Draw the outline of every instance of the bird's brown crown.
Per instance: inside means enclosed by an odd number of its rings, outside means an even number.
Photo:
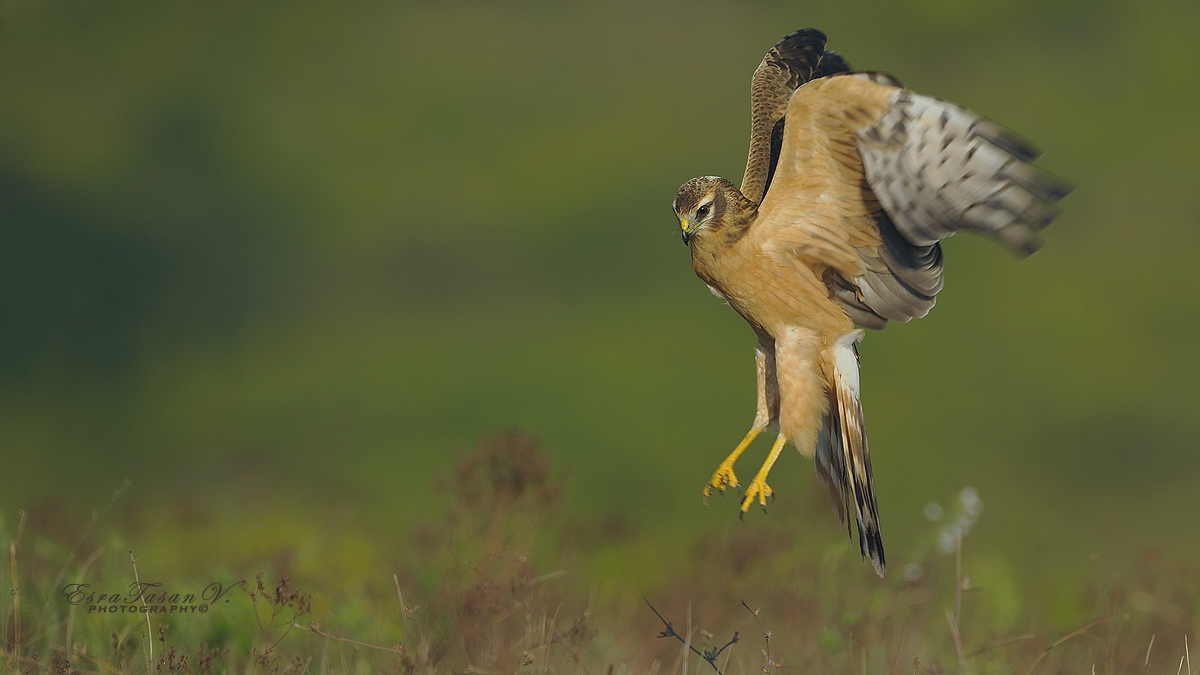
[[[673,203],[675,213],[680,217],[694,212],[701,201],[710,196],[715,196],[725,191],[724,188],[735,188],[731,182],[723,178],[715,176],[704,176],[691,179],[682,185],[679,189]]]

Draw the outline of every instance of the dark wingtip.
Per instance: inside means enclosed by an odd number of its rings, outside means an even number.
[[[1056,202],[1069,194],[1075,189],[1075,185],[1065,180],[1049,174],[1043,173],[1044,178],[1044,182],[1038,194],[1047,201]]]
[[[987,139],[994,145],[1026,162],[1031,162],[1035,160],[1043,154],[1042,150],[1031,142],[1011,132],[1008,132],[1002,135],[997,135]]]
[[[826,35],[817,29],[807,28],[790,33],[775,44],[771,51],[781,64],[798,75],[801,83],[809,80],[821,61],[826,41]]]
[[[1071,193],[1075,188],[1074,184],[1028,164],[1021,166],[1010,166],[1006,173],[1011,180],[1041,200],[1052,205]],[[1055,216],[1058,211],[1054,211]]]
[[[806,28],[791,32],[775,44],[774,49],[784,61],[802,61],[807,63],[813,60],[813,56],[816,55],[816,65],[809,79],[815,79],[841,73],[848,73],[851,69],[850,64],[838,53],[832,50],[825,49],[827,38],[826,34],[815,28]]]
[[[975,133],[993,145],[1025,162],[1032,162],[1042,155],[1042,151],[1030,141],[1012,131],[994,123],[984,122],[975,126]]]
[[[815,28],[809,27],[796,30],[786,35],[776,43],[775,48],[779,50],[783,53],[787,50],[795,49],[805,45],[817,44],[822,52],[827,39],[826,34]]]
[[[826,49],[812,77],[814,79],[842,73],[847,73],[851,71],[851,66],[840,54],[832,50]]]

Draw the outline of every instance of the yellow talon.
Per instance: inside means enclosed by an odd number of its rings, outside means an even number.
[[[753,502],[756,496],[761,506],[765,509],[767,503],[767,499],[773,497],[773,491],[766,482],[764,476],[757,476],[747,488],[741,507],[741,511],[745,513]]]
[[[721,464],[703,490],[703,497],[707,504],[707,498],[712,495],[714,488],[723,494],[727,487],[739,488],[739,483],[733,471],[733,467],[736,461],[757,436],[765,428],[756,426],[751,429],[737,446]]]
[[[733,463],[727,459],[719,467],[703,490],[703,495],[706,499],[712,495],[714,489],[724,494],[727,487],[731,487],[735,488],[739,487],[739,482],[733,470]]]
[[[766,460],[755,477],[747,488],[741,507],[742,514],[746,513],[756,497],[765,511],[767,499],[773,496],[773,491],[767,484],[766,479],[773,465],[777,460],[788,439],[781,434],[776,440]]]

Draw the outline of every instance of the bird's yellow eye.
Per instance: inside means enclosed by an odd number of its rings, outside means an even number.
[[[708,204],[706,204],[699,207],[696,212],[697,216],[703,218],[708,214],[710,208]]]

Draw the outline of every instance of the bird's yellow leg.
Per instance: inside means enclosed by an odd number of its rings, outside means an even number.
[[[711,495],[714,489],[723,493],[727,487],[738,487],[739,483],[733,470],[733,466],[738,459],[765,427],[761,426],[753,426],[742,440],[720,465],[704,489],[703,494],[705,501]]]
[[[740,512],[745,513],[756,498],[765,509],[767,498],[773,496],[773,490],[766,484],[766,479],[773,465],[777,460],[788,439],[781,434],[776,440],[766,460],[746,490]]]

